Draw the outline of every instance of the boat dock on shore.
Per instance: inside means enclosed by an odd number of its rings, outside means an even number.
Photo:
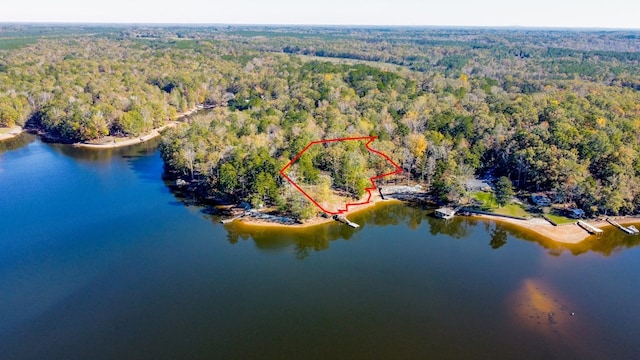
[[[231,223],[232,222],[246,215],[246,213],[242,213],[242,214],[237,215],[231,218],[226,219],[222,219],[221,222],[223,224]]]
[[[606,220],[607,222],[623,231],[624,232],[628,234],[635,235],[639,233],[638,229],[632,226],[626,227],[620,224],[614,220],[607,217]]]
[[[453,218],[456,214],[459,211],[464,207],[460,206],[455,208],[444,207],[436,209],[434,213],[437,218],[445,219],[448,220]]]
[[[353,228],[359,228],[360,226],[360,225],[349,220],[343,215],[334,215],[334,220],[344,223],[349,226]]]
[[[599,228],[593,226],[585,222],[579,220],[576,224],[591,234],[602,234],[603,232],[603,230]]]

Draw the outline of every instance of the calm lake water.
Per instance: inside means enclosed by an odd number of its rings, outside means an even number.
[[[226,228],[194,206],[184,206],[162,181],[162,163],[154,142],[112,151],[92,151],[43,143],[28,134],[8,143],[0,143],[0,359],[114,359],[137,358],[290,359],[533,358],[625,359],[640,358],[640,262],[639,239],[611,230],[602,237],[577,246],[565,247],[537,240],[533,235],[489,222],[461,218],[447,223],[430,217],[428,210],[397,204],[383,205],[351,218],[362,226],[358,231],[336,223],[309,230],[248,229],[238,224]]]

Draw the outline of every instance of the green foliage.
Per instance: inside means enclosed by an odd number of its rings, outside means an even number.
[[[0,39],[0,126],[23,125],[29,118],[34,125],[67,143],[106,136],[139,135],[202,103],[217,107],[208,114],[165,136],[161,152],[169,170],[203,179],[208,192],[220,191],[241,198],[285,206],[292,198],[277,171],[312,140],[378,134],[378,142],[403,168],[407,181],[423,182],[445,201],[457,201],[465,197],[464,179],[488,171],[511,178],[516,188],[531,191],[555,191],[565,200],[596,213],[634,213],[640,209],[640,58],[640,45],[634,32],[565,32],[462,29],[275,29],[183,27],[139,29],[135,28],[27,26],[4,26],[6,36]],[[342,148],[321,159],[314,155],[298,164],[304,179],[314,184],[324,175],[331,176],[331,185],[356,197],[368,186],[363,149]],[[228,173],[230,165],[236,174],[220,186],[222,167]],[[422,136],[427,145],[418,147]]]
[[[36,42],[38,40],[35,38],[3,38],[5,39],[0,38],[0,50],[13,50],[21,48]]]
[[[391,72],[383,71],[374,67],[363,65],[355,65],[348,73],[344,80],[353,88],[359,96],[364,96],[370,91],[376,89],[380,91],[385,91],[393,85],[394,81],[400,78],[397,74]]]
[[[317,212],[317,208],[300,193],[297,192],[291,197],[289,209],[294,218],[301,220],[305,220],[310,218],[314,216]]]
[[[437,65],[443,67],[449,71],[459,71],[468,63],[468,58],[462,55],[450,55],[452,56],[447,56],[443,58],[439,61]]]
[[[135,110],[123,113],[119,118],[116,124],[117,128],[123,133],[130,136],[137,136],[141,134],[145,128],[145,123],[141,113]]]
[[[0,99],[0,126],[7,127],[12,127],[17,123],[20,116],[19,112],[13,105],[13,101],[1,98]]]
[[[511,181],[508,177],[503,176],[498,179],[495,186],[495,196],[497,203],[501,206],[506,205],[512,198],[515,194]]]
[[[312,157],[313,155],[306,151],[299,159],[297,163],[300,169],[303,179],[303,181],[307,182],[311,184],[315,184],[318,182],[320,175],[320,170],[313,164]]]
[[[236,191],[236,188],[238,184],[237,173],[233,165],[229,163],[224,163],[220,168],[220,177],[218,183],[220,190],[227,193],[232,194]]]

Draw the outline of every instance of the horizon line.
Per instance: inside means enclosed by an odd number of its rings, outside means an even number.
[[[10,21],[0,20],[0,25],[82,25],[105,26],[187,26],[195,27],[212,26],[235,26],[258,27],[290,27],[325,28],[329,27],[350,28],[409,28],[418,29],[422,28],[441,29],[490,29],[513,30],[570,30],[593,31],[640,31],[640,27],[636,28],[628,27],[592,27],[570,26],[547,26],[525,25],[427,25],[405,24],[328,24],[316,23],[312,24],[288,23],[243,23],[189,22],[137,22],[103,21]]]

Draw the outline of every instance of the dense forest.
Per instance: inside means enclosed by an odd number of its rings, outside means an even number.
[[[69,143],[109,136],[137,136],[202,103],[215,108],[192,116],[187,123],[166,133],[161,148],[168,172],[194,183],[202,195],[272,205],[299,218],[311,217],[317,210],[281,177],[278,171],[310,141],[355,136],[378,136],[371,146],[390,155],[404,170],[394,181],[421,183],[444,201],[456,202],[467,196],[464,184],[468,178],[486,173],[508,177],[519,191],[555,191],[563,201],[575,203],[589,213],[630,214],[640,210],[640,33],[631,31],[588,31],[383,28],[197,27],[50,28],[24,25],[0,27],[0,126],[24,125],[35,127]],[[361,196],[368,177],[386,171],[384,162],[371,162],[363,146],[342,146],[306,154],[290,171],[322,194],[334,189],[354,198]]]

